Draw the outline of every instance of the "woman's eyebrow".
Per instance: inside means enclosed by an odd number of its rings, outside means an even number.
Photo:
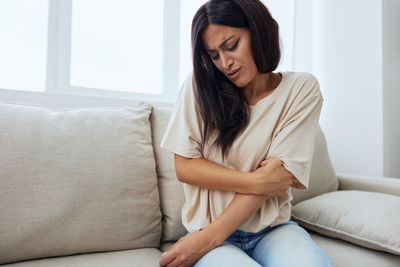
[[[219,46],[219,48],[221,48],[226,45],[227,42],[236,36],[236,34],[233,34],[233,35],[224,40]],[[206,51],[209,52],[213,52],[216,50],[206,48]]]

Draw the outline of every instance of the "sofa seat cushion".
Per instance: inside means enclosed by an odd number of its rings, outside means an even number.
[[[318,233],[347,241],[364,247],[388,252],[396,255],[400,255],[400,197],[386,194],[369,192],[355,191],[338,191],[321,195],[308,200],[303,201],[294,206],[292,212],[292,217],[301,225]]]
[[[335,267],[353,267],[357,266],[368,267],[396,267],[400,266],[400,257],[389,253],[373,250],[356,245],[339,239],[330,238],[325,236],[320,235],[314,232],[309,232],[313,240],[321,247],[331,260]]]
[[[164,252],[169,250],[176,242],[172,242],[169,241],[161,243],[160,248],[161,251]]]
[[[3,265],[1,266],[14,267],[51,267],[55,266],[60,267],[94,267],[92,266],[101,267],[129,267],[136,266],[155,267],[159,267],[159,260],[161,256],[161,252],[159,250],[152,248],[146,248],[142,249],[137,249],[131,250],[110,252],[96,253],[92,253],[70,256],[48,258]]]
[[[55,112],[40,107],[17,105],[0,104],[0,260],[0,264],[45,257],[70,255],[82,253],[112,251],[148,247],[158,247],[161,239],[161,216],[149,117],[151,112],[151,105],[145,105],[135,108],[92,108]]]

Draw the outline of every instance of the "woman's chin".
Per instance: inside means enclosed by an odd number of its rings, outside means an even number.
[[[237,79],[239,80],[232,81],[237,87],[241,88],[245,87],[248,83],[245,83],[247,82],[241,79]]]

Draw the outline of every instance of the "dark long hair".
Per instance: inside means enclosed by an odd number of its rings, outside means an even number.
[[[253,59],[260,73],[267,73],[275,70],[279,63],[280,59],[279,30],[278,24],[272,17],[266,6],[258,0],[210,0],[199,8],[193,19],[191,32],[193,64],[193,80],[197,97],[197,101],[204,124],[203,135],[204,144],[214,132],[218,134],[212,145],[220,149],[224,159],[235,139],[248,125],[250,114],[250,109],[242,91],[221,72],[216,67],[207,53],[202,40],[203,31],[210,24],[216,24],[234,27],[245,27],[250,31]]]

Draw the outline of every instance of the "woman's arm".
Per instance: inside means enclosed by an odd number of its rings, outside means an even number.
[[[159,262],[161,266],[191,266],[204,255],[221,244],[243,223],[260,207],[262,203],[266,201],[267,196],[263,195],[248,195],[236,194],[233,200],[219,217],[203,230],[195,232],[182,238],[176,243],[166,252],[164,252]]]
[[[262,205],[268,196],[262,195],[250,195],[236,194],[234,198],[225,209],[222,214],[209,225],[201,231],[196,232],[182,238],[169,250],[164,254],[160,261],[162,266],[171,264],[173,266],[190,266],[209,251],[220,245]],[[261,163],[261,167],[256,170],[255,173],[263,172],[266,169],[278,169],[281,165],[279,160],[271,160],[266,166],[265,161]],[[289,181],[285,185],[286,190],[281,192],[281,194],[286,193],[291,184]],[[280,175],[289,177],[290,173],[284,170]]]
[[[175,154],[175,163],[176,175],[180,182],[189,184],[205,188],[223,191],[239,192],[244,194],[254,193],[256,192],[251,192],[251,173],[237,170],[225,167],[210,161],[203,158],[188,158]]]
[[[244,172],[219,165],[203,158],[196,158],[192,159],[183,157],[179,155],[175,154],[175,165],[177,177],[181,182],[209,189],[234,192],[242,194],[262,194],[271,196],[276,195],[283,191],[282,185],[289,179],[293,182],[292,187],[299,188],[302,186],[294,177],[291,173],[287,172],[285,168],[281,165],[279,159],[270,159],[271,162],[275,161],[280,163],[278,164],[270,164],[265,168],[261,168],[256,172]],[[285,174],[284,176],[280,175],[283,173]]]

